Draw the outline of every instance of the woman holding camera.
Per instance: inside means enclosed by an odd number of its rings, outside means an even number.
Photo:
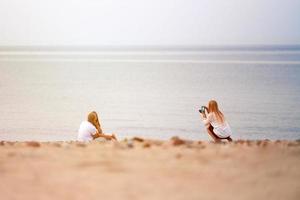
[[[225,119],[224,114],[219,110],[217,102],[214,100],[210,100],[208,104],[208,107],[204,107],[204,109],[201,109],[200,112],[202,115],[202,119],[206,127],[208,134],[213,138],[215,142],[219,142],[223,139],[226,139],[231,142],[232,141],[231,136],[232,133],[229,125]]]

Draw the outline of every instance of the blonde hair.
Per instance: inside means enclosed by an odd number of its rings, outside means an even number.
[[[95,126],[99,133],[102,133],[102,131],[99,120],[97,113],[94,111],[92,111],[92,112],[88,114],[87,120],[92,124]]]
[[[221,123],[224,123],[225,122],[225,118],[222,112],[219,110],[217,102],[214,100],[210,100],[208,104],[208,112],[210,113],[214,113],[216,117],[216,120]]]

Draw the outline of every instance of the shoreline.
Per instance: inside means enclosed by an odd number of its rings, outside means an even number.
[[[123,138],[116,141],[116,142],[120,142],[135,141],[157,141],[164,142],[171,141],[177,138],[187,143],[198,142],[215,143],[212,139],[204,140],[198,139],[200,140],[194,139],[187,139],[182,137],[174,136],[168,139],[161,139],[146,137],[134,136],[132,137],[123,137]],[[1,140],[0,138],[0,143],[24,143],[29,142],[46,143],[44,144],[51,143],[87,143],[85,144],[96,142],[109,142],[109,140],[96,140],[98,139],[88,142],[83,142],[76,140],[35,140],[37,139],[29,140]],[[300,142],[300,138],[298,139],[233,139],[233,143],[242,143],[244,142],[249,143],[262,141],[269,142]],[[221,144],[229,143],[231,143],[225,140],[222,140]]]

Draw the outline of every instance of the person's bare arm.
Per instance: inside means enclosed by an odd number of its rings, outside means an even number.
[[[201,113],[201,115],[200,115],[203,121],[204,120],[206,119],[206,114],[205,113]]]
[[[210,118],[208,112],[206,116],[206,112],[205,112],[203,113],[202,114],[202,119],[205,126],[208,127],[210,124]],[[207,107],[206,110],[207,111],[208,111]]]
[[[107,135],[101,132],[100,134],[98,131],[93,135],[92,134],[93,139],[95,139],[101,137],[102,137],[109,140],[114,139],[116,140],[116,138],[114,134],[110,135]]]
[[[102,133],[100,134],[99,132],[99,137],[102,137],[108,140],[110,140],[114,138],[110,135],[107,135]]]
[[[207,109],[206,105],[203,113],[201,113],[202,120],[205,120],[207,118],[206,113],[207,112],[208,114],[208,107]]]
[[[99,126],[98,132],[101,134],[103,134],[103,132],[101,126]]]

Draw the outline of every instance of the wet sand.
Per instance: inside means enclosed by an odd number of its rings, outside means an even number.
[[[1,199],[116,199],[128,200],[141,199],[180,199],[185,200],[196,199],[250,199],[300,199],[300,141],[236,141],[232,143],[215,144],[210,142],[192,141],[187,141],[176,138],[167,141],[147,140],[140,138],[135,138],[118,142],[92,142],[87,144],[75,142],[51,142],[47,143],[31,142],[0,142],[0,189]]]

